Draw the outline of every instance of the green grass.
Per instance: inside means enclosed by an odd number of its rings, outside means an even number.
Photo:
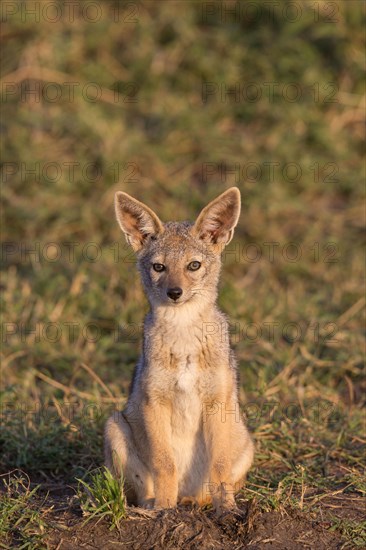
[[[80,485],[78,492],[82,510],[87,517],[86,522],[96,517],[101,519],[105,518],[109,521],[111,529],[118,528],[122,519],[127,516],[125,497],[123,491],[123,478],[119,479],[115,479],[112,475],[109,470],[104,467],[90,474],[90,482],[80,479],[78,480]]]
[[[43,548],[42,541],[45,534],[45,523],[42,512],[38,508],[39,503],[35,504],[35,499],[39,486],[34,487],[31,491],[29,480],[26,475],[19,471],[14,471],[9,475],[0,476],[0,548],[6,549],[15,547],[29,550]]]
[[[349,520],[343,520],[333,516],[332,520],[333,524],[331,528],[332,531],[338,531],[346,538],[346,542],[342,548],[364,548],[366,543],[366,521],[361,522],[357,522]]]
[[[327,506],[325,495],[364,496],[365,406],[364,335],[364,187],[363,138],[364,5],[360,2],[336,2],[336,21],[330,21],[326,3],[298,2],[303,13],[295,23],[284,17],[280,3],[270,17],[223,18],[218,11],[204,19],[204,2],[150,2],[141,4],[136,22],[114,22],[110,16],[111,2],[105,1],[100,20],[94,24],[82,18],[54,23],[17,14],[5,22],[2,55],[3,81],[15,86],[15,94],[7,94],[4,88],[2,185],[2,344],[0,473],[22,468],[35,482],[60,480],[70,484],[102,463],[102,428],[111,409],[123,406],[141,342],[141,324],[147,305],[130,255],[113,215],[113,195],[118,189],[131,193],[157,211],[162,219],[193,219],[209,200],[233,184],[239,186],[243,199],[243,210],[234,240],[225,253],[219,300],[232,325],[232,343],[240,365],[240,399],[256,442],[256,459],[248,481],[245,498],[255,498],[263,511],[287,507],[330,515],[330,524],[356,544],[361,534]],[[24,85],[39,86],[56,81],[62,94],[59,100],[25,100]],[[86,83],[97,83],[102,98],[91,102],[85,95]],[[238,88],[240,95],[238,102],[220,94],[222,86]],[[285,93],[294,82],[302,92],[297,101],[287,101]],[[261,94],[256,101],[246,95],[248,83],[254,83]],[[216,91],[203,101],[203,89],[210,82]],[[71,101],[67,82],[79,82]],[[302,253],[292,262],[290,242]],[[134,102],[123,101],[132,89],[138,90]],[[268,83],[276,84],[273,95],[268,95]],[[28,518],[24,505],[18,516]],[[56,178],[48,162],[59,170]]]

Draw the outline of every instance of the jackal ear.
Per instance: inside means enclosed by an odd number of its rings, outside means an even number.
[[[149,237],[154,237],[158,234],[163,232],[163,225],[155,213],[145,205],[124,192],[117,192],[115,195],[115,209],[117,220],[121,228],[125,235],[127,241],[136,252],[141,249],[147,241]]]
[[[212,244],[216,244],[220,243],[226,245],[230,242],[233,236],[234,230],[239,218],[241,206],[240,192],[237,187],[231,187],[211,202],[202,210],[195,223],[192,231],[202,240]]]

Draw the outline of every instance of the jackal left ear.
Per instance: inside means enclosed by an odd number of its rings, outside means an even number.
[[[231,240],[233,236],[234,230],[239,218],[241,206],[240,192],[237,187],[231,187],[211,202],[202,210],[195,223],[192,231],[201,239],[207,242],[214,244],[220,243],[227,245]]]

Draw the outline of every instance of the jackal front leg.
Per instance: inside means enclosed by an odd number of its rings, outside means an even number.
[[[144,419],[150,452],[155,495],[154,508],[166,508],[175,507],[177,503],[178,491],[178,483],[177,470],[173,453],[171,441],[171,424],[170,420],[171,414],[170,407],[164,404],[155,402],[144,405],[143,410]]]
[[[206,489],[211,494],[213,506],[217,514],[223,513],[228,510],[235,508],[235,485],[232,473],[233,463],[232,456],[231,425],[232,419],[221,415],[222,402],[216,402],[211,405],[212,413],[208,412],[204,420],[205,437],[209,451],[209,467],[208,486]]]

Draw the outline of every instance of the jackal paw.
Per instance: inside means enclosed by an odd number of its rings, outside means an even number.
[[[226,530],[238,530],[242,526],[246,519],[247,515],[244,511],[240,509],[235,505],[225,506],[219,508],[221,509],[216,509],[217,522]]]
[[[171,498],[159,498],[161,499],[156,498],[155,500],[154,507],[156,509],[164,509],[175,508],[177,505],[177,499]]]
[[[216,510],[216,514],[218,518],[222,517],[223,518],[228,516],[232,516],[238,518],[236,519],[240,519],[246,516],[246,513],[235,505],[236,506],[223,507],[219,509]]]
[[[145,509],[153,509],[154,507],[155,499],[153,496],[152,498],[148,498],[144,500],[141,504],[141,507]]]

